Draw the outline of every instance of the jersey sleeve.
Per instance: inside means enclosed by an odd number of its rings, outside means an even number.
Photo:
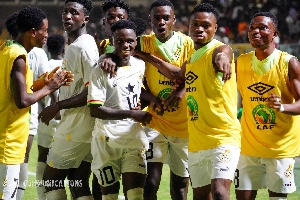
[[[107,81],[107,74],[104,74],[104,71],[99,67],[95,67],[90,74],[89,79],[88,95],[87,100],[87,104],[88,106],[95,105],[99,105],[103,106],[106,99],[106,93],[107,89],[106,85]]]
[[[151,35],[144,35],[140,36],[140,45],[141,51],[148,53],[150,52],[151,48]]]

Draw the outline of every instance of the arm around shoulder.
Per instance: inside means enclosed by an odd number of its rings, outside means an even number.
[[[230,79],[232,74],[231,63],[233,62],[234,54],[233,56],[233,51],[230,46],[226,45],[222,45],[220,46],[214,50],[212,57],[212,61],[214,68],[215,66],[216,73],[218,72],[222,72],[223,74],[223,81],[226,81]]]

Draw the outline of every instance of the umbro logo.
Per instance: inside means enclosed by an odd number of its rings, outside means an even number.
[[[275,87],[261,82],[258,83],[254,84],[248,87],[247,88],[256,93],[260,95],[262,95],[274,88]]]
[[[186,83],[189,85],[193,83],[198,77],[198,76],[191,71],[189,71],[186,75],[185,80],[186,78]]]

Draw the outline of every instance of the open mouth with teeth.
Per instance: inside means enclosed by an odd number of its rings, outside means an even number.
[[[121,50],[121,52],[125,54],[129,54],[130,52],[130,50]]]

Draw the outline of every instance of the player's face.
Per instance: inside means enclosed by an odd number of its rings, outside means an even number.
[[[129,60],[130,55],[131,55],[134,50],[136,45],[137,45],[137,38],[135,33],[134,30],[130,29],[120,29],[113,33],[113,44],[115,48],[115,49],[114,53],[119,56],[122,60]]]
[[[173,26],[175,22],[175,18],[174,11],[171,7],[167,6],[161,6],[152,8],[150,13],[149,20],[151,24],[152,29],[156,36],[159,41],[164,42],[168,40],[172,35],[171,34]]]
[[[248,38],[251,45],[255,48],[265,49],[266,48],[271,44],[273,45],[273,39],[279,34],[276,30],[275,26],[271,18],[264,16],[258,16],[254,18],[251,21],[248,32]]]
[[[46,43],[48,36],[48,20],[46,19],[43,20],[43,24],[40,29],[35,29],[34,36],[35,34],[35,46],[40,48]]]
[[[62,20],[64,29],[67,33],[69,35],[78,34],[84,26],[85,26],[89,19],[89,16],[85,16],[84,13],[84,8],[82,4],[75,2],[67,2],[69,3],[65,4],[64,9],[62,15]]]
[[[112,24],[116,22],[117,21],[125,19],[125,20],[128,19],[128,15],[125,9],[123,9],[119,7],[112,7],[106,12],[105,17],[103,20],[103,24],[105,28],[105,31],[108,37],[111,37],[112,35],[111,28]]]
[[[216,19],[213,13],[201,12],[197,12],[192,15],[190,19],[189,30],[189,34],[192,39],[193,39],[195,46],[196,49],[200,48],[204,46],[213,39],[214,36],[217,29]]]

